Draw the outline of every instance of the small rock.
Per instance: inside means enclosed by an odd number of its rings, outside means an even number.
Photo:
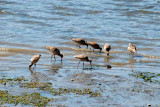
[[[71,79],[71,81],[74,81],[74,79]]]
[[[111,65],[107,65],[107,69],[111,69],[112,68]]]
[[[151,107],[151,104],[147,104],[147,107]]]

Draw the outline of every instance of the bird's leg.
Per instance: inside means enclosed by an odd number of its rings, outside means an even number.
[[[54,56],[55,61],[56,59],[54,54]]]
[[[128,55],[132,55],[132,51],[131,53]]]
[[[82,48],[80,46],[79,44],[79,48]]]
[[[35,70],[36,68],[36,62],[35,64]]]
[[[79,44],[76,44],[76,46],[80,48]]]
[[[92,67],[92,63],[90,61],[91,69]]]
[[[134,53],[132,53],[132,58],[134,55]]]
[[[52,60],[53,54],[52,56],[51,54],[51,62]]]
[[[61,63],[62,61],[62,56],[61,58]]]
[[[84,60],[83,62],[83,69],[84,67]]]
[[[94,48],[93,51],[94,53]]]
[[[33,69],[34,71],[35,68],[35,63]]]
[[[80,61],[77,66],[77,69],[79,65],[81,61]]]

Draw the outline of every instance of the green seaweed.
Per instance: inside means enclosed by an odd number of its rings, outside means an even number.
[[[85,88],[81,90],[79,89],[71,89],[61,88],[55,89],[57,88],[52,88],[52,84],[50,83],[35,82],[29,82],[27,83],[22,83],[20,87],[34,88],[38,88],[40,90],[46,91],[52,93],[54,95],[58,95],[70,93],[74,93],[80,95],[86,95],[87,94],[91,96],[92,97],[97,97],[101,95],[100,93],[91,91],[89,88]]]
[[[31,94],[23,93],[22,96],[14,96],[8,93],[8,91],[4,91],[0,90],[0,103],[3,104],[7,103],[8,104],[15,104],[15,106],[19,104],[19,103],[23,105],[27,105],[40,106],[46,106],[51,99],[50,99],[46,97],[40,96],[40,93],[33,93]]]
[[[16,82],[27,81],[24,76],[20,76],[22,77],[17,77],[13,79],[9,78],[4,78],[0,79],[0,84],[5,85],[6,85],[7,82],[12,82],[10,81],[14,82],[12,81]]]
[[[13,79],[9,78],[7,79],[6,77],[1,79],[0,78],[0,83],[4,85],[8,82],[12,85],[18,82],[18,84],[20,87],[27,88],[38,88],[40,90],[46,91],[51,93],[52,95],[56,95],[67,94],[72,93],[80,95],[88,95],[92,97],[97,97],[102,95],[100,93],[91,91],[92,90],[88,88],[80,89],[74,89],[58,88],[52,88],[52,84],[49,82],[26,82],[27,80],[22,76],[23,77],[18,77]],[[48,102],[52,100],[46,97],[40,96],[40,93],[35,93],[37,92],[30,94],[24,93],[23,92],[21,96],[14,96],[8,93],[8,91],[1,91],[0,89],[0,104],[15,104],[15,106],[19,104],[26,105],[41,106],[45,106],[49,103]]]
[[[152,78],[159,77],[160,77],[160,73],[156,73],[146,72],[133,72],[133,74],[129,74],[129,75],[139,79],[142,79],[146,82],[151,82],[158,83],[159,81],[158,80],[154,80],[154,82]]]

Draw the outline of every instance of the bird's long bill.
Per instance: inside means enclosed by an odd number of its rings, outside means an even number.
[[[90,61],[91,69],[92,67],[92,63]]]

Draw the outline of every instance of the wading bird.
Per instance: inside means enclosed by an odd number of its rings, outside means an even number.
[[[35,55],[31,58],[30,62],[31,60],[31,64],[29,66],[30,69],[33,64],[34,64],[36,69],[36,64],[40,58],[42,56],[40,55]]]
[[[89,42],[87,41],[86,43],[91,46],[93,47],[93,52],[95,48],[96,49],[100,49],[100,53],[102,49],[99,44],[98,44],[94,42]]]
[[[90,62],[91,67],[92,69],[92,62],[91,64],[92,60],[90,60],[89,61],[88,56],[84,55],[74,55],[75,58],[80,59],[80,61],[77,66],[77,68],[82,60],[83,62],[83,69],[84,67],[84,61],[89,62]]]
[[[129,56],[131,54],[133,57],[134,53],[136,53],[136,48],[133,44],[129,43],[128,50],[130,52]]]
[[[72,39],[70,39],[78,44],[76,46],[80,48],[81,48],[80,45],[86,45],[88,50],[88,45],[85,40],[84,40],[80,38],[74,38]]]
[[[52,58],[54,54],[54,58],[56,61],[55,55],[57,55],[61,57],[61,60],[62,62],[63,54],[61,54],[59,49],[55,47],[51,46],[45,46],[46,49],[49,50],[52,55],[51,56],[51,60],[52,62]]]
[[[105,52],[106,50],[108,57],[109,55],[109,51],[111,50],[111,46],[107,43],[105,43],[104,48]]]

